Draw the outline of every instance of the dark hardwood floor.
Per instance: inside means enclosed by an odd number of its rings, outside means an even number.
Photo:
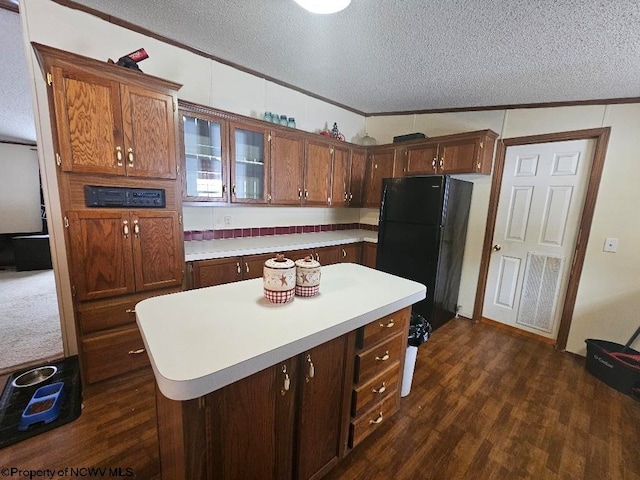
[[[419,351],[412,391],[401,403],[399,412],[347,456],[325,479],[516,479],[619,479],[640,480],[640,403],[608,387],[586,372],[583,359],[556,351],[550,346],[529,338],[516,336],[490,325],[457,319],[439,329]],[[15,467],[23,469],[79,467],[112,467],[131,468],[139,479],[159,478],[153,378],[150,370],[144,370],[120,379],[85,388],[84,410],[79,419],[62,427],[0,450],[0,467]]]

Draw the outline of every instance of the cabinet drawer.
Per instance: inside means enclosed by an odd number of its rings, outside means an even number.
[[[353,448],[384,423],[387,418],[397,412],[398,408],[398,399],[397,390],[391,392],[389,396],[370,410],[360,416],[353,419],[350,425],[349,447]]]
[[[358,334],[358,348],[363,349],[367,349],[384,339],[396,334],[406,331],[407,326],[410,315],[410,307],[393,313],[375,321],[363,327]]]
[[[87,382],[91,383],[115,376],[142,367],[149,365],[149,360],[145,350],[143,342],[137,326],[130,328],[123,329],[84,339],[82,342],[85,378]]]
[[[373,376],[377,375],[387,368],[396,361],[399,361],[404,353],[404,346],[407,340],[403,331],[388,340],[360,353],[356,355],[355,363],[354,380],[357,383],[366,382]]]
[[[385,399],[393,392],[397,390],[399,379],[399,370],[400,364],[397,360],[389,368],[365,383],[355,387],[353,391],[352,408],[352,415],[355,417],[368,410],[376,404]]]

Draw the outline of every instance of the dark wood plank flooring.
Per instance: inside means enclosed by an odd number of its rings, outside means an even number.
[[[538,479],[619,479],[640,480],[640,403],[606,386],[586,372],[583,359],[554,351],[552,347],[529,338],[517,336],[492,326],[458,319],[439,329],[419,351],[412,391],[401,403],[399,412],[347,456],[325,479]],[[139,479],[159,478],[153,378],[149,369],[86,388],[83,414],[76,421],[28,440],[0,450],[0,467],[40,468],[89,467],[93,466],[131,468]]]

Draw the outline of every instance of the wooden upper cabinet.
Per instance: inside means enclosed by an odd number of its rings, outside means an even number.
[[[396,149],[393,147],[387,147],[385,148],[377,148],[368,154],[367,173],[364,206],[369,207],[378,208],[381,202],[382,182],[383,178],[389,178],[393,177],[394,171],[394,166],[396,155]]]
[[[171,94],[122,83],[94,71],[69,67],[52,66],[54,106],[60,159],[62,170],[71,172],[137,176],[141,177],[170,179],[177,178],[175,93]]]
[[[331,205],[339,207],[347,206],[349,203],[351,168],[351,150],[347,148],[333,147],[333,165],[332,182]]]
[[[229,183],[228,146],[228,122],[214,116],[184,109],[180,111],[183,162],[183,199],[190,201],[228,202]]]
[[[331,180],[333,148],[330,144],[310,140],[305,141],[305,157],[304,186],[302,198],[303,205],[322,205],[327,206],[331,205]]]
[[[68,214],[69,227],[68,227],[71,276],[76,292],[76,297],[80,300],[88,300],[124,294],[135,291],[135,282],[133,270],[133,253],[131,247],[131,237],[133,231],[127,211],[110,209],[98,211],[73,211]]]
[[[175,96],[139,87],[122,84],[121,89],[121,95],[123,118],[124,143],[127,173],[130,176],[170,179],[177,179],[176,144],[176,116],[174,108],[178,105]]]
[[[363,205],[365,184],[366,164],[366,155],[364,149],[357,149],[353,148],[351,154],[350,180],[349,187],[349,205],[355,207],[359,207]]]
[[[490,130],[483,131],[460,135],[461,138],[440,141],[439,146],[439,173],[445,174],[468,173],[476,173],[489,174],[491,173],[495,142],[498,135],[494,132]]]
[[[135,264],[135,282],[137,291],[141,291],[181,285],[182,284],[184,261],[182,235],[177,212],[161,210],[145,210],[130,212],[133,237],[133,249]]]
[[[298,134],[273,130],[271,134],[271,141],[270,156],[271,166],[270,203],[280,205],[300,205],[304,199],[304,139]]]
[[[119,82],[81,70],[66,69],[61,67],[52,67],[54,106],[60,159],[62,170],[83,173],[91,173],[125,175],[125,158],[119,90]]]
[[[231,178],[231,202],[238,203],[267,203],[268,199],[269,163],[269,131],[262,127],[231,122],[229,126]]]
[[[72,211],[68,213],[69,247],[71,259],[72,282],[75,287],[77,299],[81,301],[120,295],[137,291],[141,291],[181,285],[183,266],[183,249],[177,212],[154,210],[155,211],[133,212],[114,209],[97,211],[93,210]]]
[[[438,145],[436,142],[435,144],[415,145],[404,148],[402,153],[399,155],[404,156],[404,169],[403,174],[406,175],[435,174],[437,172],[438,152]]]

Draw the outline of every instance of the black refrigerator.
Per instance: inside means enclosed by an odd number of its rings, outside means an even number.
[[[473,184],[444,175],[384,179],[383,183],[378,236],[376,269],[422,283],[427,287],[426,298],[413,306],[413,311],[425,317],[435,330],[456,315],[458,295]]]

